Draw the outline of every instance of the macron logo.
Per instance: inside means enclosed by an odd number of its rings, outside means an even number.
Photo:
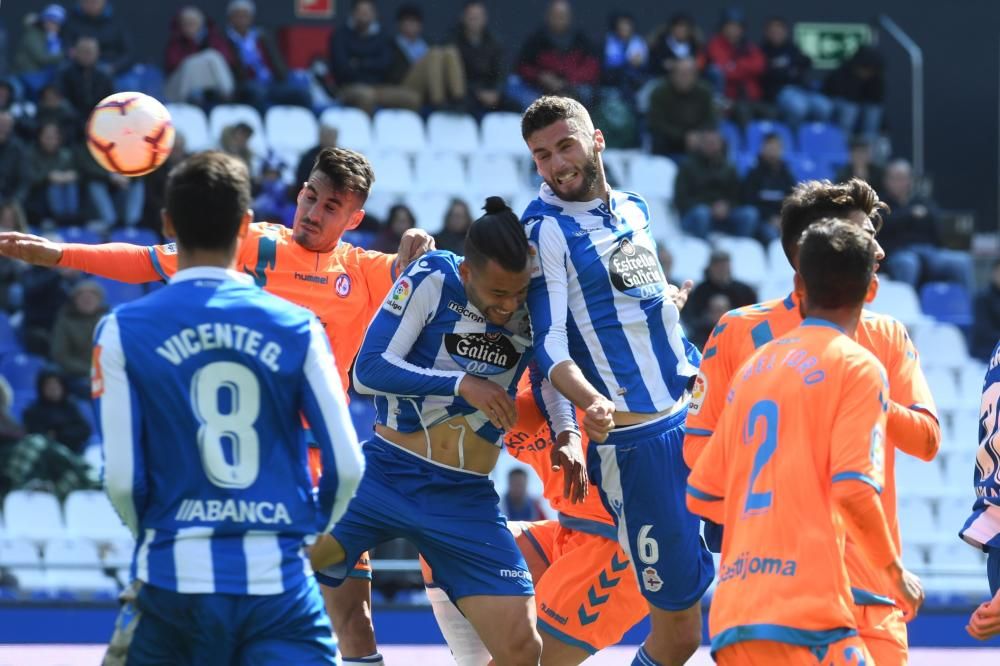
[[[501,577],[506,578],[517,578],[526,580],[530,581],[531,579],[530,573],[526,570],[519,570],[501,569],[499,572]]]
[[[280,524],[290,525],[292,521],[284,503],[260,502],[228,499],[224,501],[216,500],[184,499],[174,517],[179,522],[223,522],[228,521],[236,523],[258,523],[267,525]]]

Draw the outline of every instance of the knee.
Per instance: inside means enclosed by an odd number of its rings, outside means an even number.
[[[374,636],[374,631],[370,609],[367,604],[352,604],[342,607],[335,606],[331,615],[331,622],[338,637],[350,637],[356,641],[365,640]]]
[[[504,665],[517,666],[537,666],[541,658],[542,646],[542,640],[534,626],[526,620],[521,622],[508,633],[508,638],[500,654],[493,653],[494,661],[498,666]]]

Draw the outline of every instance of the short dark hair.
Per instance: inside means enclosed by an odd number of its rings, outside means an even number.
[[[337,147],[328,147],[321,150],[317,156],[313,166],[311,172],[318,171],[329,179],[335,191],[352,193],[358,196],[362,205],[367,199],[372,185],[375,181],[373,169],[365,156],[355,151]]]
[[[807,305],[828,309],[844,308],[863,304],[875,271],[875,241],[870,235],[855,225],[842,219],[824,219],[809,226],[801,236],[799,253],[800,261],[798,270],[805,284]]]
[[[525,470],[519,467],[515,467],[509,471],[508,476],[508,480],[516,475],[524,476],[522,477],[527,478],[527,474]]]
[[[206,151],[189,156],[169,172],[165,189],[165,208],[172,221],[179,245],[186,249],[223,250],[233,246],[243,219],[251,204],[251,181],[246,165],[242,160],[219,151]]]
[[[423,11],[417,4],[405,3],[407,4],[400,5],[396,13],[396,21],[400,22],[407,19],[413,19],[422,23],[424,20]]]
[[[576,100],[569,97],[548,95],[541,97],[533,102],[523,114],[521,124],[522,137],[526,140],[537,131],[545,128],[561,120],[572,121],[579,121],[585,124],[589,121],[589,114],[584,106]]]
[[[493,196],[487,199],[484,208],[487,212],[471,224],[466,235],[464,246],[465,260],[477,267],[482,267],[491,259],[507,271],[520,272],[526,268],[529,257],[529,247],[523,225],[502,197]]]
[[[879,200],[877,192],[866,182],[860,179],[853,178],[848,181],[835,184],[828,180],[815,180],[803,182],[797,185],[784,201],[780,212],[781,240],[784,252],[790,263],[794,263],[794,259],[798,251],[798,244],[803,232],[812,224],[821,219],[835,217],[847,217],[850,213],[859,210],[869,217],[878,231],[882,223],[881,214],[890,212],[888,205]]]

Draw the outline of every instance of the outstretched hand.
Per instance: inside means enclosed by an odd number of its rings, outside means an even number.
[[[17,232],[2,232],[0,236],[0,256],[20,260],[35,265],[46,267],[54,267],[62,257],[62,248],[60,244],[39,236]]]

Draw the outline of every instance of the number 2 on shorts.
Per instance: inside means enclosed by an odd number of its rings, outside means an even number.
[[[774,454],[777,446],[778,416],[778,405],[772,400],[762,400],[753,405],[748,416],[744,438],[744,444],[752,444],[759,431],[758,422],[763,419],[763,438],[758,445],[753,464],[748,486],[748,491],[743,513],[744,516],[757,514],[765,512],[772,504],[772,494],[771,490],[763,491],[755,491],[754,487],[758,476]]]

